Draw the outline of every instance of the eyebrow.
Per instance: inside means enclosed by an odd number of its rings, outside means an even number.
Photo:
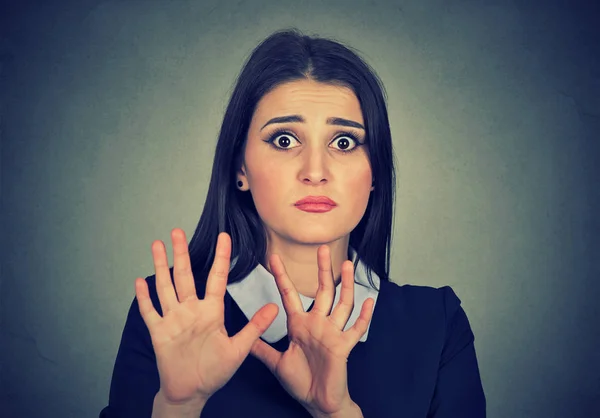
[[[276,117],[271,119],[261,127],[261,131],[270,124],[282,123],[286,123],[297,122],[304,123],[305,119],[300,115],[292,115],[288,116]],[[336,117],[331,117],[326,120],[327,125],[335,125],[351,127],[357,128],[365,130],[363,125],[357,122],[350,120],[342,118]]]

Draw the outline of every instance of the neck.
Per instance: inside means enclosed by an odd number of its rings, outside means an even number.
[[[288,276],[293,283],[298,293],[311,298],[315,298],[319,286],[317,253],[318,249],[321,245],[327,245],[329,250],[334,281],[334,287],[341,281],[341,267],[343,262],[348,259],[349,234],[331,242],[319,242],[303,243],[282,238],[273,233],[268,234],[267,251],[266,257],[263,265],[269,272],[273,273],[268,267],[268,261],[272,254],[277,254],[282,261]]]

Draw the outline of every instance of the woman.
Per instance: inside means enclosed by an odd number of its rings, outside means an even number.
[[[155,275],[135,281],[136,296],[129,311],[112,378],[109,404],[100,415],[104,417],[380,417],[485,417],[485,403],[470,326],[459,300],[450,287],[397,286],[388,278],[395,182],[392,143],[383,89],[375,73],[351,49],[331,40],[307,37],[295,30],[275,32],[255,49],[242,70],[225,113],[217,145],[206,205],[189,246],[181,229],[172,230],[174,266],[169,269],[164,244],[156,240],[152,246]]]

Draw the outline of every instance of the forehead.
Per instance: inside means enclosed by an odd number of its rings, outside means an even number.
[[[357,97],[350,88],[317,82],[313,80],[302,79],[281,84],[262,97],[258,103],[253,119],[258,121],[265,120],[274,116],[281,116],[290,114],[302,114],[308,116],[321,117],[325,119],[332,116],[348,118],[363,123],[361,107]]]

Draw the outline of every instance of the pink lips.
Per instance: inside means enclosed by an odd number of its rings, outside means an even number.
[[[327,212],[333,209],[337,204],[332,200],[326,196],[308,196],[302,199],[301,199],[294,204],[299,209],[307,212],[311,212],[320,213]]]

